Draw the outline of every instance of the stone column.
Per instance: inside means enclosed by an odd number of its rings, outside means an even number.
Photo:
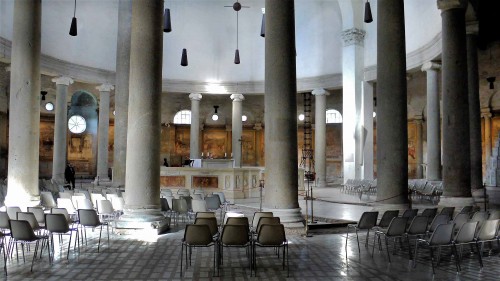
[[[492,147],[491,126],[491,119],[492,115],[489,108],[484,108],[482,109],[481,110],[481,114],[484,119],[484,141],[485,155],[485,159],[486,167],[490,166],[489,165],[490,160],[492,151]]]
[[[473,23],[467,24],[466,31],[467,53],[468,79],[468,93],[470,136],[471,177],[471,189],[477,189],[482,188],[482,155],[481,132],[480,102],[479,95],[479,84],[478,61],[477,45],[478,37],[478,26],[477,21]]]
[[[427,80],[427,118],[426,122],[427,128],[427,167],[426,178],[430,181],[436,181],[441,180],[441,153],[440,106],[438,76],[439,69],[441,68],[441,64],[434,62],[428,62],[423,65],[421,69],[426,72]]]
[[[168,224],[160,211],[160,165],[161,97],[163,48],[162,21],[163,1],[159,0],[150,1],[132,0],[132,24],[130,66],[130,84],[128,122],[125,194],[125,207],[124,214],[117,224],[117,228],[149,229],[153,226],[159,234],[168,228]]]
[[[200,100],[202,99],[202,95],[198,93],[193,93],[189,95],[191,102],[191,115],[190,138],[190,159],[197,159],[201,158],[200,150],[200,146],[199,142],[200,138],[199,134],[200,134],[199,110],[200,104]]]
[[[114,186],[124,186],[125,184],[127,131],[128,119],[129,90],[130,58],[132,2],[131,0],[120,0],[118,8],[118,24],[117,47],[116,65],[115,96],[114,141],[113,170],[112,180]]]
[[[416,142],[415,146],[416,150],[416,166],[417,164],[416,171],[416,178],[420,179],[423,178],[423,132],[422,134],[423,128],[423,119],[421,115],[419,116],[415,116],[414,122],[416,127]]]
[[[297,178],[298,170],[297,119],[296,115],[297,109],[296,61],[295,48],[295,30],[294,1],[285,1],[265,0],[266,11],[265,68],[265,129],[266,187],[264,203],[264,208],[272,211],[288,226],[303,227],[298,198],[298,183]]]
[[[408,139],[407,124],[407,89],[404,14],[404,1],[379,0],[377,12],[377,140],[377,168],[378,182],[377,199],[383,203],[392,203],[401,204],[407,202],[408,159],[407,152]]]
[[[467,1],[463,0],[438,0],[438,7],[441,11],[442,21],[442,76],[443,108],[443,177],[444,197],[471,197],[470,182],[471,178],[470,155],[470,139],[469,122],[467,56],[466,47],[465,12]],[[440,204],[445,205],[449,203],[442,198]]]
[[[13,28],[12,39],[10,85],[9,126],[8,175],[8,189],[5,204],[13,206],[27,206],[36,205],[40,202],[38,181],[39,171],[39,147],[40,103],[41,78],[40,71],[41,25],[41,1],[20,0],[14,2]]]
[[[234,163],[234,167],[241,167],[242,161],[242,119],[242,101],[244,100],[244,96],[241,94],[233,94],[229,97],[233,100],[232,105],[232,147]]]
[[[65,170],[67,146],[67,124],[68,120],[67,115],[67,105],[68,87],[75,81],[68,77],[58,77],[51,80],[56,83],[56,98],[55,113],[54,136],[53,156],[52,175],[52,180],[60,184],[64,184],[65,180],[64,174]]]
[[[350,179],[361,179],[361,173],[362,157],[361,126],[360,120],[361,116],[362,92],[362,86],[364,66],[364,41],[365,31],[357,28],[352,28],[343,31],[341,35],[344,43],[342,51],[343,102],[343,121],[342,125],[343,135],[343,164],[344,182]]]
[[[311,92],[315,97],[315,142],[314,159],[317,187],[326,187],[326,97],[328,92],[323,89],[315,89]]]
[[[369,82],[363,82],[363,96],[362,100],[363,118],[362,138],[363,148],[363,159],[362,163],[363,171],[362,179],[368,179],[372,180],[374,175],[374,164],[373,166],[374,158],[373,128],[374,119],[373,115],[374,111],[373,106],[373,84]]]
[[[109,136],[108,138],[110,111],[109,107],[110,101],[110,91],[114,89],[114,86],[107,84],[103,84],[95,88],[100,91],[99,113],[98,136],[97,178],[100,181],[109,181],[108,170],[108,156]]]
[[[264,133],[262,126],[262,123],[258,122],[254,125],[253,129],[255,130],[256,136],[256,147],[255,151],[256,151],[255,165],[258,166],[262,166],[262,159],[264,155],[261,154],[261,151],[263,151],[262,146],[265,145],[261,142],[262,138],[262,134]]]
[[[6,87],[0,87],[0,178],[4,178],[7,177],[7,162],[8,140],[7,136],[8,126],[8,120],[7,116],[8,108],[8,99],[7,94]]]

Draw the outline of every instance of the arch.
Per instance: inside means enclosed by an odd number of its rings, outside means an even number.
[[[191,111],[189,110],[179,110],[174,116],[173,123],[176,124],[191,124]]]
[[[343,123],[343,120],[342,115],[338,110],[334,109],[330,109],[326,110],[326,122],[327,124],[338,123]]]
[[[71,99],[71,106],[96,106],[98,105],[97,98],[92,94],[88,92],[81,90],[80,90],[73,93]]]

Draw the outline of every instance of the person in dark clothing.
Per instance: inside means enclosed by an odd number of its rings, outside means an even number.
[[[70,183],[71,185],[70,190],[73,189],[75,189],[75,170],[73,166],[69,163],[68,163],[65,170],[65,178],[66,182]]]
[[[166,158],[164,158],[164,161],[163,166],[168,167],[169,167],[169,165]]]

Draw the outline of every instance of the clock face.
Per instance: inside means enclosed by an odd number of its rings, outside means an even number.
[[[70,117],[68,121],[68,127],[71,132],[77,134],[84,132],[86,128],[86,123],[85,119],[81,116],[77,115],[74,115]]]
[[[45,104],[45,108],[47,111],[51,111],[54,110],[54,106],[53,103],[49,102]]]

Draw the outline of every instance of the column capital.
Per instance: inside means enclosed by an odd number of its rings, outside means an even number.
[[[322,88],[317,88],[312,91],[312,95],[316,96],[320,96],[324,95],[328,96],[329,94],[329,92]]]
[[[189,99],[192,100],[196,100],[198,101],[202,99],[202,94],[198,93],[192,93],[189,95]]]
[[[468,21],[470,22],[466,22],[466,34],[469,35],[478,35],[479,28],[478,27],[478,21]]]
[[[486,118],[491,118],[492,116],[491,112],[489,107],[484,107],[486,108],[481,108],[481,117]]]
[[[356,45],[363,46],[364,44],[364,38],[366,33],[364,30],[356,28],[350,28],[352,29],[348,29],[341,32],[341,37],[344,43],[344,46]]]
[[[241,94],[233,94],[229,97],[234,101],[243,101],[245,99],[243,95]]]
[[[467,0],[437,0],[437,5],[438,9],[442,10],[442,12],[452,9],[465,9],[467,6]]]
[[[226,128],[225,128],[227,132],[231,132],[232,130],[232,125],[226,125]]]
[[[74,80],[72,78],[65,76],[60,76],[62,77],[57,77],[52,79],[52,82],[55,82],[57,86],[58,85],[64,85],[68,86],[74,83]]]
[[[421,68],[421,71],[426,71],[424,72],[431,70],[437,71],[441,69],[441,64],[440,62],[436,62],[431,61],[424,63]]]
[[[259,131],[263,129],[262,127],[262,123],[255,123],[254,127],[253,128],[254,130]]]
[[[417,124],[422,124],[423,122],[423,115],[415,115],[413,119],[413,122]]]
[[[111,92],[109,91],[114,90],[114,86],[110,84],[106,83],[96,87],[97,90],[99,90],[99,92]]]

